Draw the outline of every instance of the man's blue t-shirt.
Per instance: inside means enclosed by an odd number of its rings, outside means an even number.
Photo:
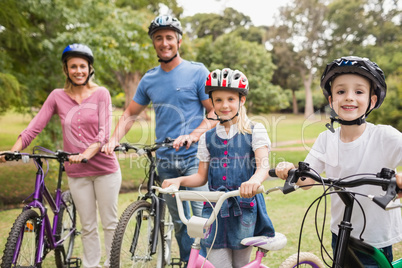
[[[174,139],[181,135],[190,134],[194,129],[198,127],[204,118],[205,110],[201,102],[209,98],[205,91],[205,82],[209,72],[202,63],[183,61],[171,71],[166,72],[159,66],[148,71],[141,80],[139,84],[133,100],[141,105],[148,105],[151,101],[155,112],[156,127],[155,125],[156,142],[163,142],[165,138],[169,137]],[[158,158],[171,159],[175,157],[186,157],[196,154],[197,146],[193,145],[187,151],[184,146],[177,152],[172,148],[162,148],[157,151]]]

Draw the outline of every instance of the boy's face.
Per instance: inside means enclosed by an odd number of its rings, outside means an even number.
[[[163,29],[159,30],[153,34],[153,44],[157,54],[162,60],[167,60],[171,59],[174,55],[176,55],[179,49],[182,40],[178,41],[177,34],[174,30],[168,29]]]
[[[369,105],[373,108],[377,100],[377,96],[373,93],[370,99],[370,104],[369,99],[371,87],[369,80],[359,75],[351,74],[343,74],[333,79],[331,87],[331,96],[329,96],[329,101],[331,106],[339,116],[342,119],[348,121],[354,120],[364,115]]]

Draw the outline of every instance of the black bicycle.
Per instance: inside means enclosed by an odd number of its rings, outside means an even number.
[[[351,236],[352,226],[351,218],[354,204],[359,204],[355,197],[357,195],[365,196],[382,208],[386,210],[390,209],[401,208],[401,204],[392,202],[396,197],[397,193],[401,191],[396,184],[395,171],[385,168],[378,173],[374,174],[357,174],[343,178],[338,179],[324,178],[311,168],[308,163],[303,162],[299,162],[299,167],[289,171],[287,180],[285,182],[284,186],[280,188],[284,194],[288,194],[299,188],[296,183],[299,179],[310,178],[319,183],[312,186],[325,185],[327,188],[322,195],[315,200],[306,213],[309,211],[313,204],[317,202],[317,211],[319,204],[323,198],[330,194],[338,194],[345,205],[343,219],[339,224],[338,240],[335,249],[334,257],[332,258],[325,248],[323,248],[322,241],[323,232],[319,232],[316,225],[317,234],[323,250],[322,255],[324,261],[323,251],[333,260],[332,266],[326,263],[328,267],[340,268],[349,267],[364,267],[354,253],[353,250],[358,251],[374,259],[381,268],[402,267],[402,259],[395,260],[391,264],[382,251],[366,243],[362,240]],[[371,185],[380,186],[386,193],[380,196],[366,195],[348,190],[344,188],[352,188],[363,185]],[[276,177],[275,169],[271,169],[269,173],[271,177]],[[299,242],[299,251],[300,249],[300,240]]]
[[[140,195],[137,200],[129,205],[125,210],[120,218],[116,228],[112,244],[110,262],[111,268],[130,267],[164,267],[167,265],[181,267],[181,263],[179,259],[171,259],[171,245],[173,233],[173,223],[170,215],[167,211],[167,207],[162,195],[157,195],[152,187],[159,183],[159,178],[156,169],[156,162],[153,153],[161,147],[172,147],[173,143],[172,139],[167,139],[162,143],[156,143],[152,145],[136,145],[124,143],[114,149],[115,151],[126,152],[132,150],[139,155],[145,155],[149,162],[148,168],[144,182],[147,180],[147,191],[144,195]]]

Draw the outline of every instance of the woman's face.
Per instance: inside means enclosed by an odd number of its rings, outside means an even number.
[[[67,65],[68,75],[69,77],[75,84],[80,85],[84,84],[89,74],[89,70],[88,61],[85,59],[78,57],[74,57],[67,60]]]

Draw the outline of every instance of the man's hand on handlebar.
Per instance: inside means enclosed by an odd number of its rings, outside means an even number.
[[[189,135],[182,135],[176,138],[173,143],[173,148],[177,151],[181,148],[179,147],[185,146],[187,150],[188,149],[189,149],[192,144],[198,141],[198,138],[195,136],[191,134],[187,134]]]

